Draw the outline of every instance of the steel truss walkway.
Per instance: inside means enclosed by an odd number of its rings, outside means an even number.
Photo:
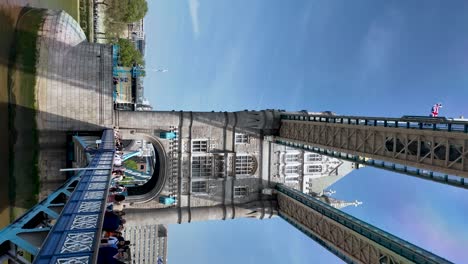
[[[422,117],[388,118],[340,116],[333,116],[298,114],[283,114],[281,122],[279,137],[274,137],[273,142],[355,161],[359,163],[407,174],[426,179],[461,187],[468,188],[467,184],[463,178],[468,177],[468,121],[462,121]],[[433,171],[441,172],[439,175]]]
[[[372,263],[389,264],[412,263],[438,264],[451,263],[447,260],[435,255],[412,244],[349,215],[297,190],[292,189],[283,185],[276,185],[279,216],[294,226],[347,263]]]
[[[7,227],[0,231],[0,262],[7,259],[17,263],[31,263],[24,256],[24,252],[29,253],[37,263],[93,263],[97,250],[105,208],[115,148],[113,130],[104,130],[102,138],[102,142],[98,150],[94,152],[94,156],[88,166],[89,170],[83,171],[71,178],[57,190],[27,212],[21,217]]]

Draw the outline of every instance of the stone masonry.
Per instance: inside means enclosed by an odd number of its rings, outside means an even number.
[[[48,12],[38,40],[39,54],[39,60],[37,64],[38,80],[36,89],[39,114],[37,119],[39,130],[69,131],[88,130],[96,130],[100,127],[108,127],[112,126],[113,107],[112,100],[112,48],[108,45],[88,43],[83,32],[76,21],[64,11],[46,11]]]
[[[37,114],[36,119],[39,132],[39,144],[41,150],[39,156],[39,169],[42,188],[40,198],[44,197],[49,191],[53,190],[63,182],[65,175],[59,172],[59,168],[66,167],[66,131],[97,131],[105,127],[111,127],[113,118],[112,85],[112,48],[108,45],[88,43],[84,33],[76,21],[64,11],[47,10],[43,25],[39,32],[37,43],[38,52],[36,89]]]

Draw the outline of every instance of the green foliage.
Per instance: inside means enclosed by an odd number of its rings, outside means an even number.
[[[135,22],[141,19],[147,14],[148,8],[146,0],[111,0],[105,3],[108,4],[107,14],[115,21],[117,22],[121,22],[130,23]]]
[[[124,160],[123,165],[126,167],[130,169],[137,170],[138,170],[138,166],[137,163],[133,160],[129,159],[125,161]]]
[[[134,63],[144,65],[144,62],[142,54],[140,52],[130,40],[126,39],[120,39],[119,38],[118,43],[120,47],[120,61],[123,67],[124,66],[132,66]]]
[[[111,42],[117,42],[118,38],[125,37],[124,35],[129,23],[135,22],[141,19],[147,14],[148,8],[146,0],[102,0],[95,3],[97,4],[104,5],[106,14],[104,23],[106,30],[105,29],[106,38]]]
[[[125,22],[135,22],[143,18],[146,14],[148,10],[148,8],[146,0],[129,0],[127,8],[125,13],[124,11],[123,20]]]
[[[105,35],[108,40],[109,43],[117,43],[119,38],[123,35],[122,34],[127,26],[127,24],[122,22],[116,22],[110,18],[106,17],[104,22],[105,28]]]

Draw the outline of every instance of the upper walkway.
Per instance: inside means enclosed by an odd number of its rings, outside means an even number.
[[[292,114],[282,114],[281,119],[281,125],[278,137],[273,138],[276,143],[282,144],[354,161],[358,163],[390,170],[461,187],[467,188],[464,178],[468,177],[468,121],[443,118],[417,117],[389,118],[322,115]]]
[[[376,117],[352,116],[318,115],[290,114],[282,114],[280,119],[287,120],[292,120],[307,121],[325,123],[342,124],[379,127],[389,127],[410,129],[429,130],[438,131],[457,132],[468,133],[468,119],[458,119],[442,117],[412,116],[404,116],[400,118]]]
[[[378,263],[397,264],[402,263],[447,264],[451,262],[432,253],[416,246],[404,240],[394,236],[378,228],[358,219],[319,200],[309,195],[280,184],[276,186],[277,194],[279,216],[294,226],[347,263]]]

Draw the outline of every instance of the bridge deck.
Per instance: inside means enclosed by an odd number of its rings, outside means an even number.
[[[105,130],[102,138],[102,142],[88,167],[97,168],[83,172],[80,180],[61,213],[59,218],[49,233],[34,263],[63,263],[67,261],[81,261],[83,263],[93,263],[95,259],[101,235],[103,216],[106,207],[107,197],[115,148],[113,130]]]
[[[97,250],[107,198],[115,147],[113,130],[105,130],[101,139],[102,143],[96,151],[88,167],[97,169],[83,171],[72,177],[57,190],[35,206],[14,222],[0,231],[0,262],[8,259],[16,263],[30,263],[19,251],[25,251],[34,257],[35,263],[93,263]]]

